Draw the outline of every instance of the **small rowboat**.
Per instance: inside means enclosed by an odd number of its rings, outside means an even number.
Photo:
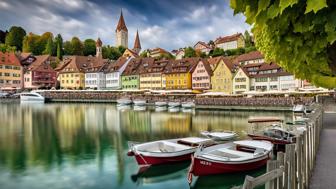
[[[182,103],[182,108],[191,109],[191,108],[195,108],[195,103],[191,102],[184,102],[186,103]]]
[[[273,148],[273,144],[267,141],[240,140],[242,141],[236,141],[229,143],[221,144],[208,147],[203,149],[201,147],[195,154],[192,160],[192,163],[189,172],[190,173],[189,177],[206,175],[239,172],[252,170],[257,169],[265,165],[270,157]]]
[[[171,163],[185,161],[191,159],[191,155],[196,151],[198,146],[202,144],[207,146],[215,143],[211,139],[194,137],[189,137],[187,138],[172,139],[166,140],[162,140],[150,142],[139,144],[129,143],[129,148],[128,156],[135,156],[137,163],[141,166],[147,166],[154,165]]]
[[[163,101],[157,101],[159,102],[155,102],[155,106],[158,107],[167,106],[167,102]]]
[[[123,99],[118,99],[117,101],[118,105],[130,105],[132,102],[132,100],[125,98],[121,98]]]
[[[179,102],[169,102],[168,105],[170,107],[180,107],[181,105],[181,103]]]
[[[211,132],[207,131],[201,131],[201,135],[205,136],[214,140],[231,140],[238,136],[237,135],[235,132],[231,131],[215,131]]]
[[[133,104],[137,106],[145,106],[147,102],[146,100],[141,100],[137,99],[139,100],[133,100]]]

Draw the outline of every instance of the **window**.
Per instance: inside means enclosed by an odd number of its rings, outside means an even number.
[[[3,75],[7,76],[10,76],[10,73],[6,73]]]
[[[278,81],[278,77],[272,77],[271,76],[270,81]]]
[[[257,78],[256,77],[255,82],[267,82],[269,80],[266,78]]]

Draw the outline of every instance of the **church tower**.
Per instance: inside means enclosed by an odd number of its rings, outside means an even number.
[[[133,51],[137,53],[138,54],[139,54],[141,50],[141,46],[139,37],[138,30],[137,31],[136,36],[134,44]]]
[[[116,30],[115,29],[116,35],[116,46],[122,46],[126,48],[128,48],[128,30],[125,23],[122,11],[121,12],[121,13]]]
[[[102,42],[99,37],[96,42],[96,57],[98,58],[102,58]]]

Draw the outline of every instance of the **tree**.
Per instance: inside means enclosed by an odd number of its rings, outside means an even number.
[[[72,46],[70,41],[66,41],[66,43],[65,41],[63,45],[64,49],[64,54],[67,55],[73,55],[73,53]]]
[[[215,44],[213,40],[210,40],[208,43],[209,46],[214,47],[215,47]]]
[[[126,49],[124,46],[118,46],[118,50],[122,55]]]
[[[141,52],[140,57],[144,58],[147,57],[148,57],[148,52],[149,54],[148,50],[143,50],[145,51]]]
[[[26,33],[26,31],[21,27],[16,26],[12,26],[9,31],[9,32],[6,37],[5,40],[6,45],[11,46],[15,46],[17,49],[18,50],[22,51],[22,46],[23,38],[25,37]]]
[[[108,59],[117,60],[120,56],[121,58],[122,54],[119,50],[119,48],[107,46],[103,46],[102,51],[103,58]]]
[[[184,58],[195,57],[196,57],[196,53],[194,49],[192,47],[188,47],[186,48],[185,49],[185,53]]]
[[[13,46],[9,46],[5,44],[1,43],[0,46],[0,51],[4,53],[7,52],[15,52],[16,51],[16,47],[15,46],[11,47]]]
[[[71,41],[72,54],[75,55],[83,55],[83,45],[79,38],[75,37],[73,37]]]
[[[63,39],[61,35],[62,34],[58,34],[55,38],[56,54],[57,58],[60,60],[62,60],[63,52]]]
[[[294,74],[296,78],[306,79],[315,85],[327,88],[336,88],[336,24],[335,20],[336,14],[336,2],[323,0],[318,1],[312,0],[265,1],[230,0],[230,5],[234,10],[234,14],[243,13],[246,17],[246,22],[253,25],[252,32],[253,33],[257,49],[261,51],[267,60],[276,62],[284,69]]]
[[[46,45],[45,50],[44,49],[43,54],[52,55],[53,51],[53,43],[54,45],[52,38],[49,38]]]
[[[245,47],[251,47],[253,45],[252,42],[252,38],[250,34],[246,29],[244,35],[245,43]]]
[[[210,55],[211,56],[215,57],[225,55],[224,50],[220,48],[215,48]]]
[[[37,44],[38,39],[39,41],[40,36],[37,35],[32,33],[29,33],[28,35],[24,37],[23,44],[23,52],[30,52],[36,55],[38,55],[38,49],[36,48]]]
[[[5,39],[7,34],[8,34],[8,31],[4,31],[0,30],[0,43],[5,43]]]
[[[91,55],[95,55],[96,53],[96,42],[92,39],[87,39],[84,41],[84,45],[83,54],[86,56]]]

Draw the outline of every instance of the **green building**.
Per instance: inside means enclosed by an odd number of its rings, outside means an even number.
[[[121,76],[121,81],[122,89],[139,89],[139,72],[142,66],[141,65],[141,58],[135,58],[131,60],[130,60],[129,64],[128,64],[123,73]]]

